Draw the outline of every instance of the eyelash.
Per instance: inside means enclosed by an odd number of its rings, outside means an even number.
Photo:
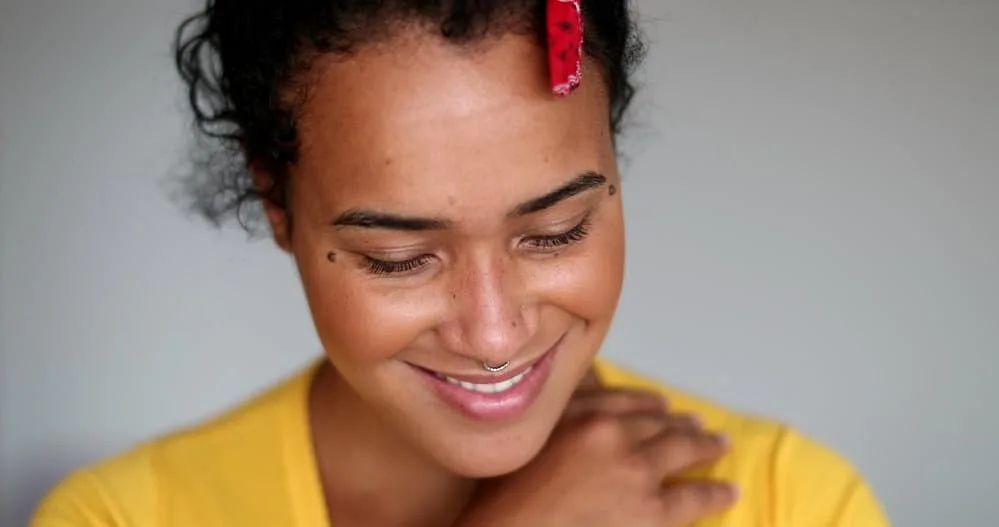
[[[403,273],[415,270],[427,264],[434,257],[430,255],[422,255],[415,258],[403,261],[385,261],[365,256],[365,264],[369,272],[376,275],[383,275]]]
[[[545,250],[551,250],[577,243],[585,239],[589,232],[590,224],[589,217],[586,217],[577,225],[565,232],[556,235],[542,236],[537,236],[528,238],[534,248]]]
[[[586,217],[578,224],[567,231],[556,235],[536,236],[525,239],[531,243],[532,248],[549,251],[583,241],[589,233],[590,223],[590,218]],[[405,273],[416,270],[430,263],[434,256],[427,254],[403,261],[388,261],[376,259],[365,255],[365,265],[368,271],[375,275],[385,275]]]

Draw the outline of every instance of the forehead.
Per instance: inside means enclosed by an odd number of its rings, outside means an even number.
[[[584,170],[614,172],[606,94],[596,68],[588,67],[582,88],[565,99],[551,95],[543,51],[527,37],[508,36],[467,50],[434,38],[412,38],[363,49],[348,58],[323,59],[317,67],[315,82],[300,115],[301,154],[294,176],[330,209],[366,206],[413,213],[440,212],[444,208],[456,214],[490,213],[552,189]]]

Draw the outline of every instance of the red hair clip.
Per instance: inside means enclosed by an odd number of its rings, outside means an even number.
[[[549,70],[552,91],[557,96],[567,96],[581,84],[583,48],[583,19],[580,0],[547,0],[547,27]]]

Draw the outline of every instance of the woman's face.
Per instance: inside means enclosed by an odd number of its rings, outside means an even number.
[[[604,87],[593,65],[587,65],[583,87],[562,100],[550,95],[543,51],[526,38],[509,36],[469,51],[427,37],[368,47],[347,58],[322,59],[300,121],[301,153],[293,172],[290,204],[293,228],[287,233],[279,214],[271,213],[277,239],[296,259],[318,333],[340,380],[402,437],[453,472],[474,478],[508,473],[527,463],[543,446],[580,379],[585,375],[610,325],[622,282],[624,245],[622,211]],[[481,363],[496,364],[511,362],[501,373],[488,373]]]

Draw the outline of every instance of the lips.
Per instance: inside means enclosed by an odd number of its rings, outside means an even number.
[[[439,372],[417,367],[429,382],[433,390],[443,402],[470,418],[481,421],[500,421],[514,419],[526,412],[542,390],[549,376],[552,360],[562,341],[561,339],[545,353],[533,362],[522,365],[515,369],[498,374],[476,375],[462,375]]]

